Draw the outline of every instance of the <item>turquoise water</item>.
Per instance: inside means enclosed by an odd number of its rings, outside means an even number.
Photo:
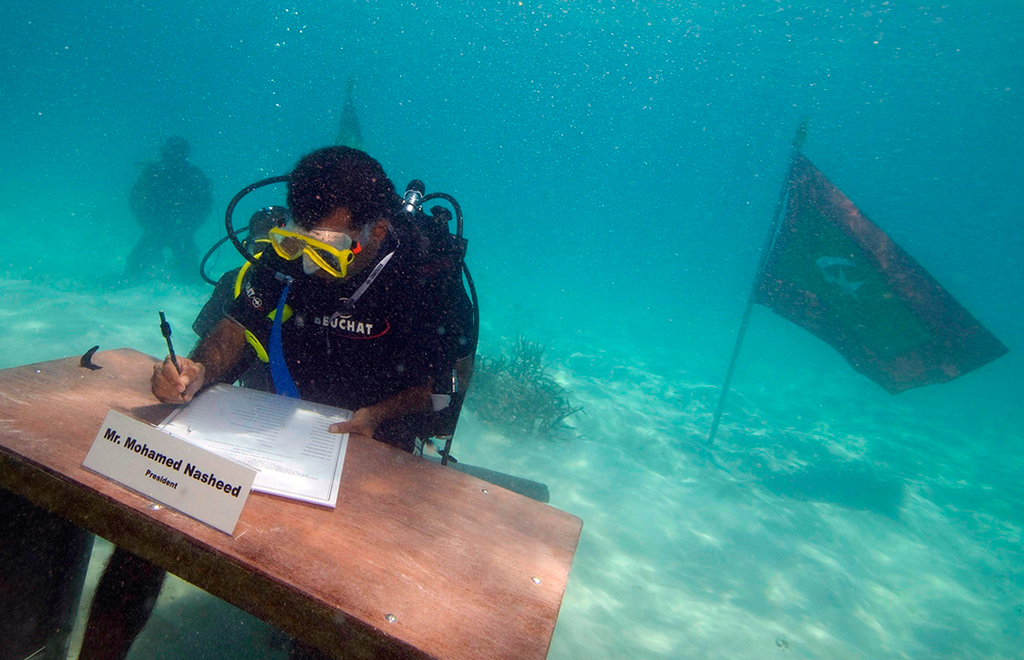
[[[127,189],[167,136],[180,133],[192,142],[192,160],[212,177],[217,210],[199,234],[207,246],[224,231],[218,215],[235,192],[255,179],[287,172],[301,155],[335,138],[347,78],[353,77],[365,144],[400,187],[412,177],[458,197],[466,214],[469,260],[481,297],[481,354],[497,355],[519,335],[546,344],[552,374],[584,411],[554,438],[511,438],[465,411],[455,442],[459,459],[545,482],[555,506],[584,518],[584,530],[550,651],[550,658],[1017,658],[1024,642],[1022,344],[1024,173],[1024,5],[1012,2],[929,5],[899,2],[732,3],[630,2],[301,2],[283,3],[6,3],[0,11],[5,31],[0,77],[0,197],[10,228],[0,259],[0,367],[78,354],[95,344],[164,354],[155,312],[166,310],[183,354],[189,346],[188,326],[210,289],[199,281],[111,287],[139,232],[127,209]],[[715,451],[701,449],[785,170],[793,132],[804,117],[811,124],[804,153],[1010,348],[1010,355],[956,381],[889,396],[810,335],[763,309],[755,309]],[[239,263],[225,250],[212,268],[219,273]],[[165,606],[165,623],[185,601]]]

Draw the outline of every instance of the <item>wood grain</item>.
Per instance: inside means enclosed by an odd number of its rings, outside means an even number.
[[[155,359],[128,348],[97,353],[92,361],[104,368],[94,372],[80,367],[75,357],[0,371],[0,486],[17,493],[339,658],[529,659],[545,658],[583,522],[578,518],[466,475],[362,437],[351,437],[336,510],[258,493],[250,495],[232,537],[169,509],[152,507],[152,501],[80,466],[109,407],[154,424],[163,419],[171,408],[153,400],[148,383]]]

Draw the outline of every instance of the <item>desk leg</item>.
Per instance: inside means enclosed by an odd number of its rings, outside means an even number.
[[[92,535],[64,519],[34,505],[27,500],[0,488],[0,660],[65,660],[76,611],[81,594],[92,546]]]

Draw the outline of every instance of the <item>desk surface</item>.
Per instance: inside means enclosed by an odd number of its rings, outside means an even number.
[[[109,407],[151,423],[158,423],[171,409],[153,400],[148,384],[155,359],[127,348],[95,354],[96,372],[78,366],[78,357],[0,370],[0,487],[13,491],[337,657],[401,657],[451,659],[545,658],[583,522],[577,517],[363,437],[350,437],[336,510],[257,493],[251,493],[232,536],[219,532],[80,467]]]

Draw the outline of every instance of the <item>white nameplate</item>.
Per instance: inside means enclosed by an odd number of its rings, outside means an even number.
[[[170,434],[111,409],[108,413],[84,461],[83,466],[226,533],[231,534],[250,491],[257,471],[174,437]]]

